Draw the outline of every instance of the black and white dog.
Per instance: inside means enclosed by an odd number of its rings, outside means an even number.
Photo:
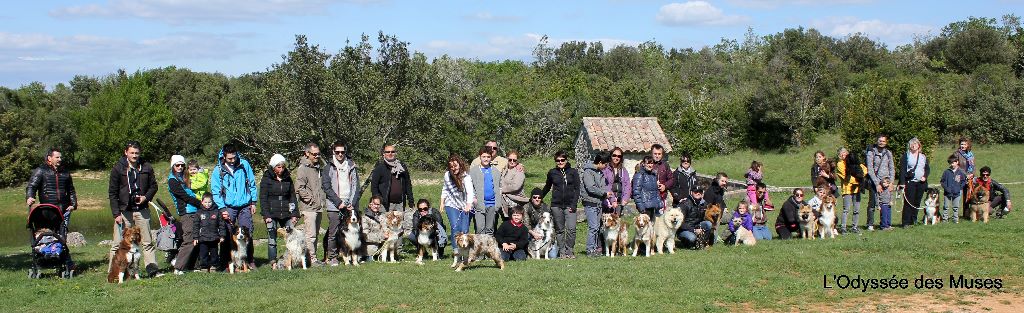
[[[440,251],[440,246],[438,240],[438,234],[437,221],[432,217],[428,215],[420,218],[419,223],[416,227],[417,233],[414,242],[418,248],[418,255],[416,263],[422,265],[425,253],[429,252],[431,255],[433,260],[437,262]]]

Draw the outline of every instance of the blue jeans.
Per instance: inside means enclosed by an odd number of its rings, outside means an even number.
[[[451,226],[451,230],[448,237],[448,241],[452,245],[453,253],[458,250],[455,245],[454,238],[455,235],[460,232],[465,234],[469,234],[469,228],[472,217],[468,212],[448,206],[446,206],[445,209],[446,214]]]
[[[753,232],[755,239],[760,240],[772,240],[772,235],[771,230],[765,225],[755,225],[752,232]]]
[[[693,247],[697,240],[697,235],[692,231],[685,230],[681,231],[677,234],[677,238],[682,241],[685,247]],[[702,221],[699,225],[700,228],[704,230],[705,234],[710,233],[712,227],[711,222],[707,221]],[[712,240],[707,244],[712,245],[714,241]]]
[[[955,197],[943,196],[943,200],[942,219],[945,223],[951,219],[955,222],[959,222],[959,216],[960,206],[962,202],[962,192]],[[952,209],[952,215],[949,215],[949,210],[950,206]]]
[[[880,204],[880,228],[885,229],[891,227],[891,206],[888,204]]]
[[[525,249],[516,249],[510,253],[506,251],[500,251],[501,258],[505,261],[509,261],[512,260],[517,261],[521,261],[526,260],[527,254]]]
[[[588,254],[596,254],[598,250],[603,249],[599,243],[603,241],[600,240],[601,220],[602,210],[600,206],[584,206],[588,227],[588,231],[586,241],[586,250]]]

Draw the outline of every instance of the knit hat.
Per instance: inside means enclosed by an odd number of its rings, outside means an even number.
[[[186,163],[185,159],[183,156],[179,155],[173,155],[170,160],[171,166],[173,166],[177,164],[180,164],[185,165]]]
[[[535,187],[531,192],[531,196],[542,196],[543,194],[543,193],[542,189],[538,188]]]
[[[271,158],[269,162],[269,167],[274,167],[279,164],[286,163],[286,161],[285,157],[280,154],[274,154]]]

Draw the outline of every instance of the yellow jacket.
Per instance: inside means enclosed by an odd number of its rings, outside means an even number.
[[[836,174],[838,180],[838,184],[842,195],[854,194],[860,192],[860,182],[854,177],[851,175],[847,181],[846,176],[846,167],[845,160],[841,160],[836,163],[835,175]],[[867,173],[867,169],[865,165],[861,164],[861,168],[863,173]]]

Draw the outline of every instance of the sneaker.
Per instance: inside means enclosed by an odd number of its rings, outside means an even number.
[[[328,261],[327,264],[328,265],[332,267],[340,266],[338,265],[340,264],[339,261],[336,259],[332,259]]]
[[[184,274],[186,273],[180,270],[174,270],[174,272],[172,272],[176,275],[180,275],[179,276]]]
[[[874,227],[872,226],[868,226],[867,229],[869,231],[874,231]]]
[[[854,227],[850,229],[850,232],[856,234],[860,234],[861,232],[858,227]]]

